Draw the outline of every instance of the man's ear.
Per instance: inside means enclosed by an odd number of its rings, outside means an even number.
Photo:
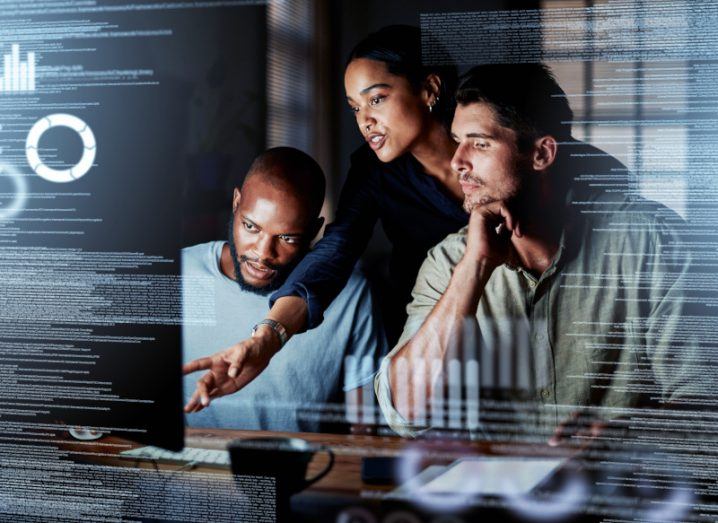
[[[314,225],[311,231],[311,235],[309,239],[310,243],[317,235],[321,229],[324,224],[325,218],[320,216],[320,217],[316,218]]]
[[[554,162],[556,158],[558,149],[558,144],[554,137],[549,135],[541,137],[534,142],[532,161],[532,166],[535,171],[543,171],[549,168]]]
[[[241,198],[241,194],[239,188],[235,188],[233,192],[232,207],[232,209],[233,213],[237,211]]]

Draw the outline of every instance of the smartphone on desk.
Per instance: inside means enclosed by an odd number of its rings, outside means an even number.
[[[394,457],[372,456],[362,457],[361,464],[361,478],[364,483],[379,485],[393,485],[397,484],[397,473],[396,469],[398,465],[398,458]]]

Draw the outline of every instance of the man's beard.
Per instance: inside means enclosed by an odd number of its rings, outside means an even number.
[[[467,178],[478,185],[479,189],[475,193],[464,197],[463,208],[469,215],[474,209],[490,205],[499,202],[506,205],[510,205],[518,200],[519,195],[525,192],[522,184],[514,190],[504,193],[485,194],[483,191],[487,185],[477,178]]]
[[[280,288],[288,276],[301,258],[301,255],[295,262],[282,266],[268,264],[257,259],[251,259],[243,255],[239,256],[233,239],[234,221],[234,215],[232,214],[229,221],[228,228],[228,242],[235,274],[235,281],[242,290],[263,296],[267,296],[276,290]],[[245,280],[241,272],[241,264],[246,262],[247,260],[260,263],[277,272],[272,279],[267,285],[260,287],[252,285]]]
[[[472,196],[475,195],[465,196],[463,204],[463,208],[466,213],[471,214],[474,208],[479,207],[490,204],[498,200],[490,196],[485,195],[478,198]],[[480,187],[485,187],[485,185],[478,180],[471,180],[481,184]]]
[[[465,197],[463,204],[464,211],[470,214],[474,208],[485,206],[497,202],[501,202],[516,211],[524,211],[528,208],[526,204],[532,204],[531,199],[539,196],[534,182],[535,176],[531,176],[529,168],[530,162],[525,158],[520,157],[516,159],[513,167],[514,171],[518,173],[517,181],[518,183],[507,192],[484,195],[477,197]],[[469,175],[467,176],[461,175],[466,179],[482,187],[486,187],[486,183],[482,179]]]

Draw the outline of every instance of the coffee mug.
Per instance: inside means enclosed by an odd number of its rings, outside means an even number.
[[[268,437],[264,438],[239,439],[232,441],[228,446],[233,474],[238,475],[261,476],[274,478],[276,482],[277,494],[279,498],[291,496],[323,478],[330,470],[334,462],[334,454],[331,449],[323,445],[314,445],[307,441],[298,438],[282,437]],[[309,464],[315,454],[321,451],[328,452],[329,461],[322,471],[307,480],[306,475]]]

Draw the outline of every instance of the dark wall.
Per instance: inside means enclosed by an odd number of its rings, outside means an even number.
[[[185,110],[188,116],[183,131],[185,142],[178,152],[178,182],[183,184],[183,245],[189,245],[223,238],[231,204],[232,187],[241,180],[252,161],[265,148],[266,128],[266,6],[244,6],[240,8],[202,10],[177,18],[172,26],[178,38],[172,39],[173,47],[155,46],[156,61],[161,71],[187,86],[189,94]]]

